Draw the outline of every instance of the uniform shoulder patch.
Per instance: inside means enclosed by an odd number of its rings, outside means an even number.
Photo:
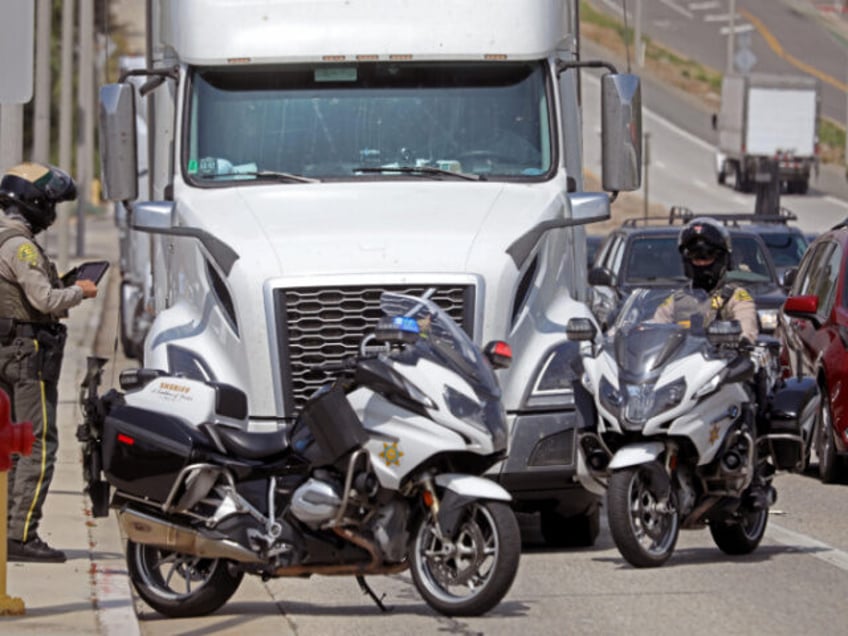
[[[33,244],[29,242],[25,242],[20,245],[17,250],[16,255],[19,261],[26,263],[32,266],[37,265],[38,259],[38,254],[36,249]]]
[[[752,301],[753,299],[749,292],[743,288],[737,288],[734,293],[734,299],[738,301]]]

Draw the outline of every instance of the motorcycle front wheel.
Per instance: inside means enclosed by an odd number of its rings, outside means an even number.
[[[656,567],[662,565],[673,553],[679,531],[679,515],[667,502],[661,502],[654,482],[658,472],[644,465],[617,470],[610,477],[607,496],[609,526],[614,541],[621,555],[634,567]]]
[[[206,615],[220,608],[236,591],[244,575],[243,571],[232,571],[226,560],[202,558],[127,541],[127,561],[129,577],[141,598],[154,610],[168,617],[192,617]]]
[[[475,502],[467,505],[452,537],[440,537],[430,515],[425,515],[415,532],[410,555],[412,577],[419,592],[432,608],[446,616],[479,616],[495,607],[507,593],[517,573],[521,547],[520,530],[515,515],[508,505],[498,502]]]

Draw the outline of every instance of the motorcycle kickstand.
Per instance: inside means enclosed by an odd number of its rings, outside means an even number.
[[[362,575],[357,575],[355,578],[364,594],[368,594],[378,607],[384,612],[388,612],[393,611],[394,608],[388,607],[383,604],[382,599],[385,598],[385,593],[379,598],[372,589],[368,585]]]

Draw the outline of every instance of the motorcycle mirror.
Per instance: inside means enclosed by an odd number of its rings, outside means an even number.
[[[735,344],[739,343],[742,332],[740,322],[734,319],[729,321],[715,321],[708,326],[707,331],[707,338],[709,342],[715,346]]]
[[[491,341],[484,347],[484,353],[494,369],[504,369],[510,366],[512,358],[512,351],[510,345],[503,341]]]
[[[571,318],[566,325],[566,335],[569,341],[589,341],[594,340],[597,330],[592,321],[588,318]]]

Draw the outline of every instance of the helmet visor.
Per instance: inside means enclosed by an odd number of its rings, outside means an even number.
[[[76,197],[76,188],[74,183],[70,176],[62,170],[55,168],[51,168],[41,177],[35,181],[35,185],[40,188],[48,200],[52,202],[71,200]]]
[[[684,258],[691,260],[713,260],[719,257],[723,251],[715,246],[703,241],[695,241],[683,247],[681,251]]]

